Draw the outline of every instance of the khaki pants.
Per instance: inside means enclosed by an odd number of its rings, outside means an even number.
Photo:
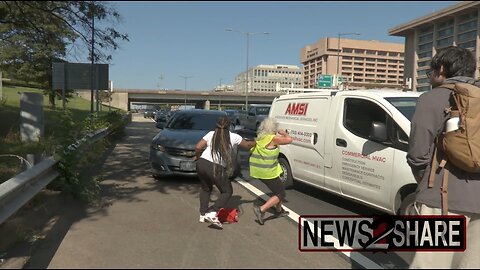
[[[463,252],[416,252],[409,269],[425,268],[436,269],[451,268],[449,269],[464,268],[480,268],[480,214],[465,213],[457,212],[449,212],[449,215],[464,215],[466,218],[466,226],[467,230],[466,234],[466,250]],[[437,208],[431,208],[422,204],[416,204],[421,207],[417,211],[419,215],[441,215],[441,209]]]

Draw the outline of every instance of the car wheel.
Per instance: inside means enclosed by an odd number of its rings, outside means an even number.
[[[412,194],[407,195],[402,201],[400,208],[398,212],[399,215],[418,215],[414,206],[415,200],[415,193],[410,193]]]
[[[294,188],[293,187],[294,183],[290,166],[288,162],[284,157],[280,157],[278,161],[280,165],[282,168],[283,172],[279,177],[279,178],[284,185],[286,189]]]

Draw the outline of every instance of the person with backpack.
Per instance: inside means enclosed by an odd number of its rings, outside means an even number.
[[[201,185],[200,196],[200,216],[199,221],[202,222],[206,221],[213,224],[216,228],[222,228],[222,224],[218,217],[218,211],[226,206],[233,193],[233,188],[229,177],[233,174],[234,166],[233,147],[239,146],[246,149],[250,149],[255,145],[255,141],[246,141],[239,135],[229,131],[230,125],[230,121],[227,116],[222,116],[217,120],[215,130],[207,133],[196,145],[195,150],[196,169]],[[210,197],[214,184],[221,193],[215,203],[209,208]]]
[[[418,184],[416,195],[415,208],[419,215],[464,215],[466,219],[466,250],[462,252],[417,252],[412,261],[410,268],[480,268],[480,109],[480,81],[473,79],[476,69],[476,60],[474,56],[469,50],[453,46],[439,50],[433,57],[430,66],[430,70],[427,74],[431,82],[432,90],[421,95],[418,100],[411,124],[407,161]]]
[[[251,155],[249,159],[250,167],[250,176],[261,180],[274,194],[271,198],[270,198],[261,206],[254,205],[253,209],[259,223],[262,225],[264,224],[264,214],[269,208],[275,206],[275,216],[278,217],[287,216],[289,213],[282,208],[282,203],[285,198],[285,189],[284,185],[279,178],[283,171],[278,161],[279,150],[279,146],[292,143],[292,139],[286,131],[278,129],[278,124],[274,118],[267,117],[262,121],[257,131],[256,145],[251,151]]]

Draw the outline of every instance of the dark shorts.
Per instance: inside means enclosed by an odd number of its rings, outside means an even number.
[[[275,195],[282,201],[284,200],[286,196],[285,189],[284,185],[278,177],[277,178],[265,180],[264,179],[260,179],[274,194]]]

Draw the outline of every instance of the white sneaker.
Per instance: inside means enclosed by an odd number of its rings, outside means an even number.
[[[221,229],[222,227],[223,229],[222,223],[218,220],[216,212],[211,212],[209,213],[208,213],[204,216],[204,220],[210,223],[214,226]]]
[[[200,213],[199,221],[200,223],[204,223],[205,221],[205,215],[201,215]]]

